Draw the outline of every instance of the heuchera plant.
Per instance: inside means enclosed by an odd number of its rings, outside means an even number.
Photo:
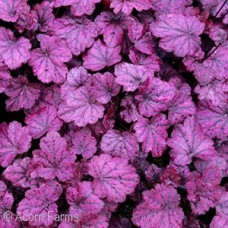
[[[228,153],[228,0],[38,0],[0,0],[0,179],[0,228],[42,227],[53,228],[135,228],[228,228],[228,197],[227,193]]]

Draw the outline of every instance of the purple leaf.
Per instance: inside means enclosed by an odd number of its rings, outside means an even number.
[[[169,111],[168,114],[168,118],[171,124],[175,124],[183,121],[187,116],[192,115],[196,113],[196,109],[195,105],[192,100],[191,95],[191,88],[186,84],[182,84],[180,88],[177,91],[176,89],[176,93],[173,99],[170,103]]]
[[[198,215],[203,214],[207,211],[208,211],[210,207],[214,207],[218,201],[222,194],[224,194],[224,189],[218,185],[212,184],[209,182],[202,176],[196,172],[192,172],[194,173],[191,173],[186,184],[188,195],[187,197],[190,202],[191,208],[193,212],[194,213]]]
[[[65,181],[71,179],[73,175],[73,165],[76,158],[75,154],[72,152],[67,150],[67,144],[65,138],[63,138],[56,132],[49,132],[46,137],[42,138],[40,142],[40,146],[41,150],[37,150],[33,151],[33,162],[34,162],[40,166],[35,170],[35,173],[32,172],[31,176],[36,173],[41,177],[47,180],[52,180],[56,177],[61,181]]]
[[[93,227],[94,228],[108,228],[109,226],[109,224],[107,216],[103,213],[98,215],[88,217],[88,218],[81,220],[83,221],[76,222],[78,221],[71,222],[65,221],[61,222],[61,224],[57,227],[60,228],[74,228],[78,227],[89,228]],[[76,218],[75,220],[77,220]]]
[[[216,206],[216,214],[222,216],[228,216],[228,210],[227,212],[228,204],[228,192],[225,192],[221,197],[217,205]]]
[[[128,24],[128,35],[131,42],[134,43],[134,47],[139,51],[145,54],[152,55],[150,54],[155,54],[154,47],[154,43],[151,34],[148,32],[146,32],[146,28],[144,24],[140,23],[139,22],[135,20]]]
[[[183,1],[175,0],[153,0],[152,3],[152,9],[154,9],[156,13],[156,16],[159,16],[165,14],[175,14],[182,13],[185,9],[186,7],[191,5],[192,4],[192,0],[181,0]]]
[[[17,214],[24,219],[22,220],[28,221],[31,226],[50,226],[56,218],[56,214],[58,213],[58,209],[56,203],[55,203],[58,199],[61,193],[62,193],[62,189],[61,185],[55,182],[51,182],[42,185],[38,188],[33,188],[25,193],[25,198],[21,201],[20,202],[17,208]],[[37,214],[39,219],[30,219],[33,218],[37,218]]]
[[[222,228],[228,226],[228,221],[227,216],[215,216],[210,224],[210,228]]]
[[[64,18],[57,20],[56,19],[52,27],[56,29],[55,30],[54,33],[59,36],[67,42],[70,49],[73,54],[77,56],[83,52],[85,51],[85,49],[90,47],[94,43],[94,39],[97,37],[98,33],[97,27],[96,27],[95,23],[83,17],[74,19],[70,18],[66,18],[62,17]]]
[[[42,88],[40,100],[42,104],[39,104],[43,107],[47,105],[51,105],[57,108],[58,108],[61,102],[61,98],[60,89],[58,85],[53,85],[51,86]]]
[[[23,159],[16,159],[13,164],[7,167],[3,174],[7,180],[10,180],[14,186],[18,186],[24,188],[30,188],[37,187],[39,178],[33,179],[30,176],[31,171],[32,173],[32,167],[30,166],[31,160],[29,157],[27,157]]]
[[[135,169],[130,165],[129,165],[127,160],[122,158],[117,157],[113,158],[113,157],[107,154],[102,154],[99,156],[94,156],[89,164],[89,174],[94,178],[92,186],[96,195],[101,198],[105,198],[105,196],[110,203],[110,201],[117,202],[121,202],[125,201],[127,195],[133,193],[134,190],[139,181],[138,175],[136,174]]]
[[[194,74],[197,80],[201,86],[204,86],[208,84],[214,79],[216,74],[218,73],[210,67],[202,65],[202,64],[195,63],[194,70]]]
[[[123,109],[120,114],[123,119],[128,123],[137,121],[140,117],[140,116],[135,103],[137,102],[130,96],[126,96],[128,97],[123,98],[121,102],[121,106]]]
[[[33,138],[36,139],[41,137],[47,133],[47,132],[54,131],[59,131],[63,123],[62,122],[58,117],[58,115],[57,111],[55,107],[50,105],[48,105],[43,108],[36,110],[38,111],[33,112],[28,115],[27,116],[25,120],[26,123],[30,133]]]
[[[94,90],[96,90],[96,98],[100,103],[105,104],[109,102],[113,96],[115,96],[119,93],[120,89],[120,86],[115,82],[115,78],[114,75],[108,72],[107,72],[103,74],[98,73],[94,75],[93,76]]]
[[[47,1],[44,1],[40,4],[36,4],[34,8],[31,12],[30,17],[33,22],[32,29],[33,30],[39,30],[42,32],[46,32],[49,30],[52,23],[55,17],[54,16],[52,13],[53,8],[53,4]]]
[[[133,223],[140,227],[147,228],[170,228],[175,227],[179,228],[183,227],[184,214],[182,210],[179,206],[180,201],[180,197],[177,193],[176,189],[174,187],[168,186],[161,184],[157,184],[154,189],[149,190],[143,192],[143,200],[136,208],[133,213],[132,219]]]
[[[154,116],[158,114],[162,111],[164,111],[168,109],[168,105],[172,100],[174,96],[176,91],[175,87],[159,79],[154,77],[155,78],[152,78],[146,82],[140,87],[138,92],[135,96],[136,100],[140,101],[139,106],[139,110],[140,114],[146,117],[149,117]]]
[[[157,115],[157,116],[150,120],[149,119],[141,118],[134,124],[134,128],[136,136],[138,140],[138,142],[142,143],[142,152],[147,153],[151,151],[154,157],[158,157],[162,156],[163,153],[166,148],[166,140],[168,136],[166,129],[169,127],[165,115],[161,114]]]
[[[81,87],[73,92],[73,93],[68,94],[68,97],[66,98],[66,102],[61,104],[59,108],[59,117],[65,121],[68,122],[74,121],[75,125],[81,127],[85,126],[88,124],[93,124],[97,122],[99,118],[102,118],[104,113],[104,108],[101,104],[96,101],[95,96],[95,91],[88,87]]]
[[[137,138],[132,134],[129,132],[122,132],[122,133],[117,130],[112,129],[105,133],[102,138],[101,143],[101,148],[104,152],[112,155],[113,156],[117,156],[128,159],[128,160],[133,161],[137,155],[139,151],[139,146],[137,142]]]
[[[183,124],[178,124],[174,129],[171,136],[171,139],[168,140],[168,144],[172,149],[170,155],[172,159],[173,159],[175,164],[184,166],[185,165],[190,164],[192,160],[192,157],[196,157],[201,159],[204,160],[211,160],[216,157],[216,152],[213,145],[213,141],[205,136],[199,123],[196,116],[192,116],[194,117],[190,117],[186,118]]]
[[[72,145],[72,150],[77,154],[81,154],[83,158],[88,159],[92,157],[96,153],[97,149],[96,144],[97,144],[96,139],[92,136],[91,132],[88,128],[84,128],[73,134],[72,139],[73,147]]]
[[[16,22],[18,18],[20,13],[23,9],[24,5],[26,5],[26,1],[24,0],[10,0],[4,1],[6,0],[0,0],[0,19],[1,19],[8,22]]]
[[[66,194],[67,201],[70,205],[69,211],[71,215],[77,216],[77,222],[82,221],[87,218],[87,219],[91,217],[92,216],[97,215],[101,211],[104,206],[104,202],[97,197],[93,192],[92,187],[92,183],[90,182],[80,182],[77,186],[73,188],[73,187],[68,188]]]
[[[25,63],[29,60],[30,56],[30,52],[29,51],[31,47],[30,41],[27,39],[22,37],[18,39],[15,38],[11,30],[6,29],[2,27],[0,29],[0,55],[3,59],[5,64],[6,65],[11,69],[15,69],[19,67],[24,63]]]
[[[77,0],[54,0],[54,6],[56,7],[65,6],[69,6],[73,4],[75,4],[73,3]]]
[[[215,72],[215,78],[219,79],[217,80],[228,79],[227,73],[228,69],[228,40],[221,45],[216,50],[212,49],[213,54],[212,54],[201,64],[204,66],[208,68],[212,68],[212,71]]]
[[[1,198],[4,194],[5,195],[7,188],[7,187],[3,181],[0,181],[0,196]]]
[[[11,164],[14,159],[17,155],[18,154],[22,154],[28,151],[31,145],[30,143],[31,141],[31,136],[29,135],[29,131],[27,127],[22,127],[22,125],[16,121],[14,121],[9,124],[9,127],[4,121],[0,126],[0,165],[4,167],[6,167]]]
[[[157,21],[156,23],[152,24],[150,28],[154,36],[161,38],[159,45],[160,47],[169,52],[173,51],[175,55],[179,57],[183,57],[187,55],[193,55],[200,47],[201,43],[199,35],[204,31],[204,23],[200,22],[198,18],[194,16],[184,16],[181,14],[169,14],[166,16],[164,16]]]
[[[123,0],[125,1],[119,0],[111,0],[111,9],[112,7],[115,14],[122,12],[127,15],[130,15],[134,7],[137,11],[147,10],[151,8],[151,4],[150,0]]]
[[[128,63],[121,63],[117,65],[116,64],[114,73],[116,76],[116,83],[123,86],[124,90],[127,92],[134,91],[144,82],[148,79],[148,78],[153,76],[153,72],[148,72],[146,68],[142,66],[130,64]]]
[[[7,99],[6,104],[6,109],[9,111],[17,111],[24,108],[27,109],[31,108],[35,103],[38,99],[40,95],[40,91],[41,87],[38,83],[29,83],[29,82],[27,78],[23,76],[19,76],[18,78],[14,78],[10,81],[10,85],[6,88],[5,92],[8,97],[9,95],[9,99]]]
[[[216,137],[220,139],[225,139],[227,136],[228,138],[228,117],[226,113],[227,112],[223,112],[220,110],[219,109],[215,110],[204,108],[200,110],[197,113],[198,118],[204,133],[208,136],[211,137]]]
[[[74,1],[71,8],[71,13],[75,16],[81,16],[85,14],[87,15],[91,15],[93,12],[95,8],[95,4],[100,2],[102,0],[74,0]]]
[[[65,81],[67,72],[67,68],[64,63],[64,62],[68,62],[71,58],[72,56],[70,51],[65,41],[62,40],[57,37],[53,36],[52,37],[47,35],[39,34],[37,37],[40,43],[41,48],[39,48],[32,50],[31,54],[31,58],[29,62],[29,63],[33,68],[33,70],[34,74],[38,76],[39,80],[40,80],[44,83],[54,82],[57,83],[62,83]]]
[[[82,86],[90,86],[92,82],[92,79],[91,74],[88,73],[87,70],[82,67],[77,67],[79,68],[74,68],[69,71],[67,75],[67,79],[63,85],[61,87],[61,95],[62,99],[64,99],[66,98],[68,93],[71,92],[75,91],[78,88]]]
[[[103,35],[104,41],[107,46],[111,47],[115,47],[122,44],[123,40],[124,33],[125,23],[127,23],[127,19],[126,15],[121,13],[117,14],[107,11],[108,12],[103,12],[99,15],[97,17],[95,20],[96,25],[97,24]]]
[[[3,182],[0,182],[1,188],[2,188],[3,187],[5,192],[4,193],[4,194],[0,196],[0,227],[5,228],[20,228],[21,226],[20,222],[17,219],[16,215],[12,212],[10,211],[13,205],[14,200],[13,196],[10,192],[6,191],[5,187],[6,187]],[[6,218],[7,216],[7,220]],[[0,190],[1,191],[2,189]],[[2,192],[0,193],[1,194]]]
[[[119,46],[117,46],[113,48],[106,46],[101,40],[97,40],[93,45],[83,57],[84,62],[83,65],[85,68],[93,71],[97,71],[102,69],[106,67],[107,66],[111,66],[119,62],[120,62],[121,58],[120,53],[121,47]]]
[[[138,51],[133,49],[134,50],[130,50],[130,52],[129,57],[132,63],[136,65],[140,65],[143,66],[153,72],[158,71],[160,70],[160,66],[161,62],[158,56],[154,54],[149,55],[149,56]]]
[[[10,73],[7,67],[4,65],[3,60],[0,56],[0,93],[3,93],[8,86],[9,86],[11,79]]]
[[[197,85],[194,90],[198,95],[198,98],[202,101],[211,104],[216,107],[221,107],[219,108],[225,109],[228,103],[228,84],[225,83],[217,80],[218,81],[213,81],[213,82],[203,87],[199,87],[201,86]]]

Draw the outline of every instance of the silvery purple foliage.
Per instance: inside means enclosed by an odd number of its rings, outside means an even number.
[[[132,227],[151,228],[224,228],[228,226],[227,194],[228,155],[228,39],[227,32],[228,0],[25,0],[0,0],[0,227],[17,228],[23,227],[96,228]],[[10,213],[11,220],[6,220],[6,213]]]

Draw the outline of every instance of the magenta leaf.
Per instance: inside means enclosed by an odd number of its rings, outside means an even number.
[[[6,211],[11,209],[14,201],[14,199],[12,195],[12,194],[7,191],[6,191],[4,195],[2,196],[1,196],[0,200],[1,198],[0,203],[0,212],[2,215],[2,212]]]
[[[115,96],[119,93],[120,89],[120,86],[115,82],[115,78],[114,75],[108,72],[107,72],[103,74],[98,73],[94,75],[93,76],[94,89],[96,90],[96,98],[100,103],[105,104],[109,102],[113,96]]]
[[[133,166],[129,165],[127,160],[122,158],[117,157],[113,157],[108,154],[102,154],[99,156],[94,156],[89,164],[89,174],[94,178],[92,186],[96,195],[101,198],[105,198],[106,197],[108,201],[119,202],[123,202],[126,198],[127,195],[133,193],[134,190],[139,181],[138,177]]]
[[[180,201],[180,197],[177,193],[176,189],[174,187],[161,184],[157,184],[154,189],[149,190],[143,192],[143,200],[136,208],[133,213],[132,221],[136,225],[140,227],[147,228],[169,228],[176,227],[180,228],[183,227],[184,214],[182,210],[179,205]]]
[[[4,194],[5,195],[7,188],[7,187],[3,181],[0,181],[0,196],[1,198]]]
[[[169,14],[160,18],[156,23],[152,24],[150,28],[154,36],[161,38],[159,45],[160,47],[169,52],[173,51],[175,55],[179,57],[183,57],[187,55],[193,55],[200,47],[201,43],[199,35],[204,31],[204,23],[200,22],[198,18],[194,16],[184,16],[181,14]]]
[[[154,48],[154,43],[152,37],[150,33],[145,31],[146,28],[144,24],[137,22],[139,21],[134,21],[131,23],[129,23],[128,28],[128,35],[131,42],[134,43],[134,47],[139,51],[145,54],[146,54],[150,55],[155,53]]]
[[[221,15],[226,13],[227,11],[228,5],[226,1],[220,0],[201,0],[201,2],[205,10],[209,11],[211,13],[215,16],[217,13],[217,17],[221,17]]]
[[[130,96],[128,96],[123,99],[122,98],[121,106],[123,109],[120,114],[123,119],[128,123],[137,121],[140,117],[138,110],[135,103],[137,102]]]
[[[55,182],[50,182],[40,186],[39,188],[33,188],[30,190],[26,191],[25,196],[25,198],[21,201],[20,202],[17,208],[17,213],[24,221],[28,221],[31,226],[50,226],[54,221],[56,217],[58,210],[57,206],[55,202],[57,201],[59,197],[62,192],[62,188],[61,185]],[[36,218],[34,217],[38,215],[39,219],[30,219],[32,218]]]
[[[13,195],[9,192],[7,191],[6,186],[4,183],[5,182],[0,181],[0,227],[7,228],[19,228],[21,227],[19,222],[20,221],[16,220],[16,215],[12,212],[11,211],[14,201]],[[7,217],[8,219],[5,218]]]
[[[68,122],[74,121],[75,125],[81,127],[85,126],[88,124],[93,124],[97,122],[99,118],[102,118],[104,113],[104,108],[101,104],[96,101],[95,96],[95,92],[92,88],[88,87],[82,87],[67,95],[66,102],[61,104],[59,108],[59,117],[65,121]]]
[[[210,67],[202,65],[202,64],[195,63],[194,68],[194,74],[197,80],[201,86],[204,86],[208,84],[214,79],[216,74],[218,73]]]
[[[191,5],[192,4],[192,0],[181,0],[183,1],[175,0],[153,0],[152,3],[152,9],[154,9],[156,13],[156,16],[159,16],[163,14],[175,14],[182,13],[185,9],[186,7]]]
[[[26,1],[24,0],[10,0],[4,1],[6,0],[0,0],[0,19],[1,19],[7,22],[16,22],[18,18],[20,13],[23,9],[23,7],[26,3]]]
[[[158,71],[160,70],[160,66],[161,62],[158,56],[154,54],[148,55],[142,53],[135,49],[131,49],[130,52],[129,57],[132,63],[136,65],[140,65],[145,67],[145,68],[149,69],[153,72]]]
[[[92,187],[92,183],[90,182],[84,181],[86,182],[80,182],[75,188],[71,187],[67,189],[66,196],[67,200],[70,205],[70,206],[69,210],[71,215],[77,216],[77,222],[82,221],[87,218],[87,219],[91,217],[92,216],[97,215],[101,211],[104,206],[104,202],[97,197],[93,192]]]
[[[153,184],[160,181],[161,171],[162,171],[161,168],[160,168],[156,165],[155,164],[151,164],[150,167],[149,165],[145,171],[145,176],[148,182],[152,184]]]
[[[211,183],[205,178],[198,173],[197,172],[193,172],[188,178],[188,180],[186,184],[188,195],[188,199],[190,202],[191,208],[194,213],[200,215],[198,214],[203,214],[207,211],[208,211],[210,207],[214,207],[216,205],[222,194],[224,194],[224,190],[221,186]]]
[[[195,105],[192,100],[191,95],[191,89],[187,84],[183,84],[177,91],[176,89],[176,93],[173,99],[170,103],[169,111],[168,114],[168,118],[171,123],[174,124],[178,123],[183,121],[187,116],[192,115],[196,113],[196,109]]]
[[[197,114],[199,121],[204,132],[207,136],[212,137],[216,137],[220,139],[225,139],[227,136],[228,138],[228,117],[226,113],[227,112],[223,112],[220,110],[219,109],[215,110],[204,108],[203,109],[198,111]]]
[[[134,7],[137,11],[147,10],[151,8],[151,4],[150,0],[123,0],[125,1],[119,0],[111,0],[111,9],[112,7],[115,14],[122,12],[127,15],[130,15]]]
[[[133,91],[134,91],[144,82],[148,79],[148,78],[153,76],[153,72],[148,72],[146,68],[142,66],[130,64],[128,63],[121,63],[115,66],[115,71],[114,73],[116,77],[116,83],[123,86],[124,90],[128,92]]]
[[[72,141],[73,144],[72,149],[75,153],[79,155],[81,154],[83,158],[89,159],[90,158],[96,153],[97,149],[96,144],[97,144],[96,139],[92,136],[91,132],[88,128],[84,128],[73,134]]]
[[[227,216],[215,216],[210,224],[210,228],[222,228],[228,226],[228,221]]]
[[[18,154],[22,154],[28,151],[31,145],[30,143],[31,141],[31,136],[29,135],[29,131],[27,127],[22,127],[22,125],[16,121],[12,121],[8,126],[4,121],[0,126],[0,165],[4,167],[6,167],[11,164],[14,159],[17,155]]]
[[[135,97],[137,99],[136,100],[140,101],[139,106],[139,110],[140,114],[146,117],[149,117],[154,116],[158,114],[162,111],[164,111],[168,109],[168,105],[172,100],[174,96],[176,91],[175,87],[171,85],[166,82],[154,77],[149,80],[142,85],[139,90]]]
[[[17,111],[24,108],[27,109],[31,108],[35,103],[38,99],[40,95],[40,91],[41,87],[38,83],[29,83],[28,79],[27,78],[23,76],[19,76],[18,78],[13,78],[10,82],[10,84],[5,91],[6,95],[10,97],[9,98],[6,102],[6,109],[10,111]]]
[[[183,124],[178,124],[174,129],[171,136],[171,139],[168,139],[168,145],[172,148],[171,153],[171,157],[174,161],[175,164],[185,166],[183,165],[190,164],[194,156],[203,160],[211,160],[216,157],[216,152],[214,147],[213,145],[213,141],[205,136],[200,125],[196,116],[192,116],[194,117],[190,117],[186,118]]]
[[[78,227],[89,228],[93,227],[94,228],[108,228],[109,226],[108,217],[103,213],[100,214],[91,216],[87,218],[80,221],[76,221],[72,222],[65,221],[61,222],[61,224],[57,227],[60,228],[74,228]],[[76,218],[75,220],[77,220]]]
[[[71,13],[75,16],[81,16],[85,14],[87,15],[91,15],[93,12],[95,8],[95,4],[100,2],[102,0],[74,0],[74,1],[71,8]]]
[[[43,89],[41,91],[40,103],[38,104],[42,107],[43,107],[47,105],[51,105],[57,108],[58,108],[61,102],[61,97],[60,88],[57,84],[51,86],[45,87],[43,87]]]
[[[141,118],[134,124],[134,128],[136,136],[138,140],[138,142],[142,143],[142,152],[147,153],[151,151],[153,156],[156,157],[162,156],[163,153],[166,147],[166,140],[168,136],[166,129],[169,127],[165,115],[161,114],[159,114],[152,119],[150,120],[143,118]]]
[[[54,16],[52,13],[53,8],[53,4],[47,1],[44,1],[40,4],[36,4],[34,8],[31,12],[31,19],[33,22],[32,29],[35,30],[39,30],[42,32],[47,32],[50,28],[51,24],[53,21],[55,17]]]
[[[52,180],[56,177],[61,181],[65,181],[71,179],[73,175],[73,165],[76,158],[75,154],[71,151],[67,151],[67,144],[65,138],[62,138],[59,133],[53,131],[48,133],[46,137],[42,138],[40,142],[40,150],[37,150],[33,151],[33,162],[39,165],[39,167],[34,171],[35,173],[32,173],[31,176],[35,175],[37,173],[39,176],[47,180]]]
[[[16,159],[12,165],[8,166],[4,172],[4,175],[7,180],[11,181],[14,186],[18,186],[24,188],[30,188],[37,187],[39,179],[40,178],[33,179],[32,177],[31,179],[30,173],[32,172],[32,168],[30,164],[31,163],[31,159],[28,157],[27,157],[23,159]]]
[[[135,41],[134,47],[141,52],[145,54],[151,55],[155,53],[154,48],[154,43],[152,39],[152,37],[150,33],[146,33],[141,39]]]
[[[62,122],[58,117],[58,115],[57,111],[55,107],[50,105],[46,105],[45,107],[33,112],[26,116],[25,123],[26,121],[27,126],[32,137],[35,139],[39,138],[46,134],[47,132],[54,131],[59,131],[63,123]]]
[[[9,86],[11,79],[10,73],[7,67],[4,65],[3,60],[0,56],[0,93],[3,93],[8,86]]]
[[[55,22],[53,26],[55,29],[55,34],[59,36],[67,42],[70,49],[73,54],[77,56],[83,52],[85,51],[85,49],[90,47],[94,43],[94,39],[97,37],[98,33],[97,27],[96,27],[95,23],[83,17],[81,18],[74,19],[70,18],[62,18],[58,20],[55,20]]]
[[[228,228],[227,195],[228,147],[228,0],[13,0],[0,0],[0,228],[20,228],[24,227],[39,228],[176,228]]]
[[[122,44],[123,40],[124,32],[125,23],[127,22],[127,18],[125,14],[121,13],[117,14],[107,11],[108,12],[103,12],[95,19],[95,23],[97,24],[103,35],[104,41],[107,46],[111,47],[115,47]]]
[[[27,39],[22,37],[18,39],[15,38],[11,30],[6,29],[2,27],[0,29],[0,55],[3,59],[5,64],[6,65],[11,69],[15,69],[19,67],[24,63],[25,63],[29,60],[30,56],[30,52],[29,51],[31,47],[30,41]]]
[[[102,138],[101,143],[101,148],[104,152],[113,155],[111,156],[116,156],[128,159],[128,160],[133,161],[134,159],[137,155],[139,151],[139,146],[137,142],[137,138],[132,134],[129,132],[122,132],[122,133],[117,130],[112,129],[105,133]]]
[[[91,74],[88,73],[86,69],[80,66],[81,67],[76,68],[72,68],[68,73],[67,75],[67,79],[63,85],[61,87],[61,96],[64,100],[66,98],[68,93],[71,92],[76,91],[74,90],[82,86],[90,86],[92,82],[92,79]]]
[[[198,94],[198,97],[200,100],[209,104],[211,103],[213,106],[223,108],[221,109],[225,109],[228,103],[228,95],[227,97],[228,91],[228,84],[225,83],[221,81],[216,80],[211,83],[203,87],[202,87],[198,85],[196,86],[194,91]]]
[[[73,3],[77,0],[54,0],[54,6],[56,7],[65,6],[69,6],[73,4],[75,4]]]
[[[228,204],[228,192],[226,192],[223,194],[222,195],[217,205],[216,206],[216,214],[222,216],[228,216],[228,210],[227,212]]]
[[[41,48],[39,48],[32,50],[31,55],[32,53],[29,63],[33,68],[33,70],[34,74],[38,76],[39,80],[44,83],[54,82],[57,83],[62,83],[65,81],[67,72],[67,68],[64,63],[64,62],[68,62],[71,58],[72,56],[70,51],[65,41],[64,41],[57,37],[53,36],[52,37],[47,35],[39,34],[37,37],[40,43]]]
[[[94,71],[97,71],[102,69],[106,67],[107,66],[111,66],[119,62],[120,62],[121,58],[120,53],[121,48],[120,46],[112,47],[114,48],[106,46],[99,38],[83,57],[84,63],[83,61],[83,66],[87,69]]]
[[[212,69],[215,73],[215,77],[219,80],[226,79],[228,78],[227,74],[228,66],[228,41],[226,41],[216,49],[214,50],[213,48],[213,54],[212,54],[201,64],[204,66],[208,68],[212,68]]]

